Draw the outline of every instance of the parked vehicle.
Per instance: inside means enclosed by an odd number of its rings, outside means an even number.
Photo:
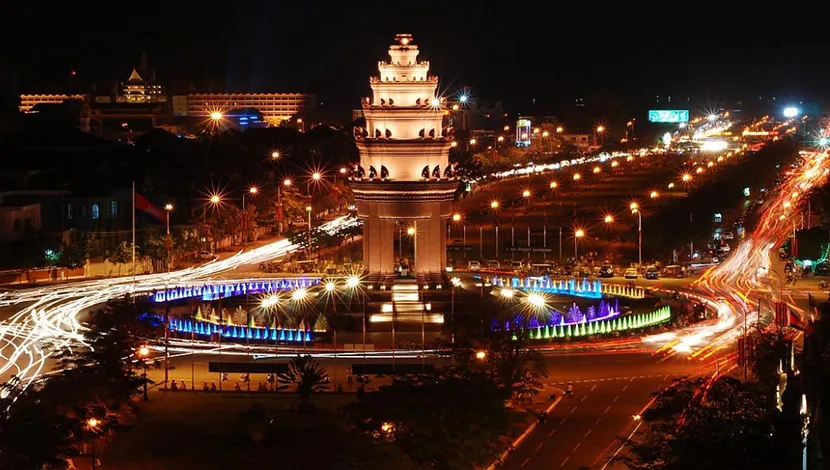
[[[604,278],[610,278],[614,277],[614,269],[612,265],[608,264],[605,264],[600,267],[599,272],[599,277]]]
[[[624,277],[626,279],[637,279],[638,277],[638,273],[636,268],[630,267],[625,270]]]
[[[644,276],[646,279],[655,280],[659,278],[659,273],[657,267],[652,265],[647,267]]]
[[[477,272],[481,270],[481,264],[480,262],[475,260],[471,260],[470,262],[469,260],[468,266],[469,270],[473,272]]]

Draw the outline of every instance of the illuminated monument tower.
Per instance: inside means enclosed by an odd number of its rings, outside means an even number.
[[[364,267],[369,273],[394,274],[395,254],[396,223],[401,223],[414,228],[414,271],[440,273],[446,268],[446,224],[458,184],[448,159],[451,143],[442,128],[443,115],[442,100],[437,94],[438,78],[428,75],[429,62],[416,60],[419,53],[410,34],[398,34],[394,45],[389,48],[390,61],[378,63],[379,76],[369,78],[373,96],[364,100],[362,105],[367,127],[355,131],[361,161],[353,175],[351,186],[354,192],[359,216],[363,221]]]

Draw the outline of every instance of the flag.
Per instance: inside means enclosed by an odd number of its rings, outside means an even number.
[[[164,222],[166,219],[166,215],[164,211],[152,203],[147,199],[139,193],[135,193],[135,208],[151,215],[157,219],[161,222]]]

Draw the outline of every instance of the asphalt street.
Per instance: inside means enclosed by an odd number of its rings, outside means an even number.
[[[573,382],[573,397],[566,397],[553,410],[545,423],[540,424],[530,435],[508,458],[502,469],[602,469],[611,460],[624,443],[620,438],[627,438],[638,423],[634,417],[639,414],[657,392],[669,385],[676,378],[711,371],[711,364],[691,363],[680,357],[663,360],[648,354],[634,355],[603,355],[550,358],[551,380],[562,388],[569,382]]]

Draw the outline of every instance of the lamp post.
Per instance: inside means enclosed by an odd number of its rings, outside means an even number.
[[[642,266],[642,221],[641,212],[638,203],[632,202],[630,205],[630,209],[632,213],[637,215],[638,223],[638,263],[641,268]]]
[[[524,190],[522,194],[525,200],[526,204],[526,211],[528,219],[527,240],[528,252],[527,256],[529,261],[531,258],[531,219],[530,206],[531,190]]]
[[[143,401],[149,401],[148,392],[148,386],[147,357],[150,351],[147,346],[141,346],[138,350],[138,355],[142,358],[143,372]]]
[[[282,233],[283,221],[284,216],[283,213],[283,205],[281,199],[281,191],[282,187],[289,188],[292,184],[292,179],[287,178],[283,181],[282,185],[277,187],[277,196],[278,218],[278,233],[280,234]]]
[[[454,276],[451,280],[451,343],[454,347],[455,341],[454,314],[455,308],[455,290],[462,285],[460,278]]]
[[[491,209],[493,212],[494,229],[495,245],[495,257],[497,261],[499,256],[498,250],[499,246],[499,230],[498,223],[496,217],[497,211],[499,207],[499,201],[493,200],[490,204]]]
[[[167,255],[167,270],[169,273],[170,269],[172,251],[172,245],[170,237],[170,214],[174,207],[171,203],[167,203],[164,207],[166,214],[166,233],[167,237],[166,241]]]
[[[258,192],[258,188],[252,185],[247,191],[242,193],[242,211],[243,233],[243,242],[244,246],[247,246],[248,238],[248,216],[246,208],[246,193],[255,196]]]
[[[312,208],[310,205],[306,207],[306,211],[308,215],[307,241],[308,259],[311,259],[312,250],[311,239],[312,217]]]
[[[585,234],[584,230],[580,229],[576,229],[574,233],[574,240],[575,258],[575,262],[578,262],[579,257],[578,256],[578,243],[579,239],[585,236]]]
[[[92,470],[95,470],[97,466],[96,460],[95,443],[97,436],[96,434],[98,425],[100,424],[99,420],[95,418],[91,418],[87,420],[87,425],[91,432],[93,436],[91,440],[91,466]]]

